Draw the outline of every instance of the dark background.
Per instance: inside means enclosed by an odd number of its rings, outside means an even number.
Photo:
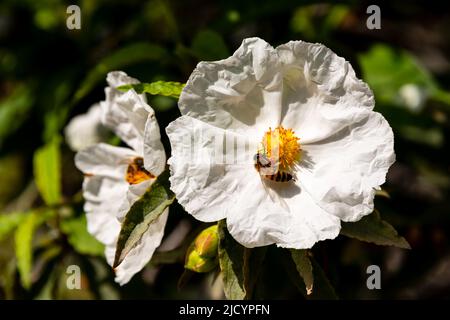
[[[144,82],[160,80],[185,82],[198,61],[227,58],[246,37],[259,36],[274,46],[296,39],[322,43],[351,62],[358,75],[366,81],[375,93],[377,110],[384,115],[394,129],[397,161],[391,168],[384,188],[391,197],[377,197],[375,203],[383,218],[391,223],[411,244],[412,250],[378,246],[343,237],[314,246],[314,254],[341,299],[405,299],[450,297],[449,219],[450,215],[449,187],[450,43],[450,7],[444,2],[416,1],[394,1],[378,3],[381,9],[381,30],[370,30],[366,27],[367,7],[374,2],[340,1],[321,2],[276,0],[256,1],[161,1],[113,1],[3,0],[0,5],[0,190],[0,216],[43,206],[33,183],[33,153],[42,145],[63,133],[63,128],[73,116],[85,112],[94,103],[104,98],[105,75],[108,71],[120,69]],[[41,226],[33,239],[32,284],[26,288],[20,280],[13,234],[2,234],[2,220],[0,220],[0,298],[10,299],[49,298],[65,299],[70,298],[221,298],[220,290],[210,288],[213,275],[194,275],[182,289],[176,287],[183,270],[182,260],[170,265],[152,263],[123,288],[113,283],[113,274],[101,255],[89,254],[73,246],[57,222],[65,216],[60,214]],[[302,298],[281,263],[283,252],[270,247],[257,297],[273,298]],[[82,202],[77,198],[83,176],[73,166],[74,152],[62,144],[63,192],[72,216],[82,215]],[[162,128],[179,115],[174,98],[148,97]],[[78,263],[83,269],[83,291],[62,290],[66,265]],[[66,9],[69,4],[79,4],[82,14],[82,30],[67,30],[66,25]],[[366,286],[366,267],[372,264],[380,265],[382,272],[382,290],[368,290]],[[171,211],[167,234],[183,219],[194,231],[197,223],[176,206]],[[55,245],[59,248],[56,255],[47,254]],[[168,138],[162,137],[168,151]]]

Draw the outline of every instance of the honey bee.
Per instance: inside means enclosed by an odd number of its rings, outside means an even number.
[[[254,163],[255,168],[262,177],[269,180],[277,182],[288,182],[294,179],[292,174],[284,171],[278,170],[272,167],[272,163],[270,159],[262,152],[257,152],[254,157],[255,165]],[[274,173],[267,173],[271,171]]]
[[[143,158],[141,157],[137,157],[131,160],[128,164],[128,166],[125,179],[130,184],[137,184],[155,177],[155,176],[145,169],[144,164]]]

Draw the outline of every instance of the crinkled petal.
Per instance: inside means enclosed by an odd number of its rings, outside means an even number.
[[[276,51],[266,42],[258,38],[250,38],[244,40],[236,52],[230,57],[224,60],[212,62],[200,62],[191,75],[179,99],[179,107],[182,114],[190,116],[208,123],[219,128],[237,131],[258,131],[265,130],[270,126],[275,126],[280,123],[282,92],[282,85],[279,60]]]
[[[233,205],[229,210],[227,217],[227,224],[229,231],[234,238],[245,247],[256,247],[274,244],[281,247],[300,249],[311,248],[316,242],[328,239],[334,239],[340,232],[340,222],[338,218],[321,209],[301,187],[293,182],[279,183],[268,181],[263,182],[257,173],[252,173],[246,176],[247,186],[230,201]]]
[[[116,278],[115,276],[115,281],[122,285],[126,284],[137,272],[141,271],[150,260],[155,250],[160,244],[164,234],[164,231],[168,216],[169,208],[167,208],[154,223],[151,224],[148,229],[143,235],[140,241],[127,255],[119,266],[115,270]],[[112,265],[114,258],[116,247],[115,245],[106,247],[106,255],[108,263]]]
[[[353,123],[326,139],[313,144],[307,144],[303,146],[303,162],[299,167],[298,177],[306,189],[322,208],[344,221],[356,221],[373,211],[373,201],[375,190],[384,183],[388,169],[395,161],[393,130],[381,114],[366,110],[366,119]]]
[[[154,175],[158,176],[165,170],[166,162],[166,156],[165,152],[164,147],[161,141],[160,129],[157,121],[154,115],[153,109],[150,113],[149,111],[148,119],[145,126],[144,139],[144,148],[143,152],[144,156],[144,165],[146,169]]]
[[[95,104],[89,108],[87,113],[74,116],[65,129],[65,138],[70,148],[74,151],[79,151],[85,148],[106,140],[108,133],[106,128],[101,124],[101,108],[99,104]]]
[[[233,200],[233,196],[240,193],[240,191],[246,184],[244,177],[246,172],[254,169],[250,159],[245,159],[247,154],[245,151],[246,139],[230,131],[223,130],[211,125],[188,116],[182,116],[170,124],[166,129],[172,148],[172,156],[168,161],[171,173],[170,181],[172,190],[176,194],[178,202],[191,214],[199,220],[207,222],[220,220],[226,217],[226,210]],[[235,147],[223,148],[224,141],[233,141]]]
[[[310,143],[324,139],[332,135],[351,123],[360,121],[364,118],[367,110],[372,110],[374,106],[374,100],[372,92],[366,84],[357,78],[351,65],[344,59],[338,56],[330,49],[320,44],[316,44],[299,41],[292,41],[276,48],[283,65],[283,93],[282,126],[289,128],[294,128],[300,136],[303,143]]]
[[[114,88],[122,85],[139,83],[139,81],[128,76],[123,71],[114,71],[107,74],[107,81],[109,85],[105,90],[106,100],[101,102],[103,113],[103,123],[112,130],[124,141],[131,147],[140,154],[143,154],[143,147],[145,126],[146,122],[149,117],[154,117],[154,111],[146,102],[145,95],[139,95],[132,89],[125,92],[120,91]]]

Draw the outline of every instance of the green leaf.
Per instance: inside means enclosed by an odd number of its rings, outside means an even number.
[[[28,214],[22,223],[17,227],[15,234],[15,250],[17,262],[17,265],[22,285],[24,288],[29,289],[31,285],[31,275],[33,254],[32,241],[35,230],[38,224],[38,217],[36,212],[31,212],[33,213]]]
[[[89,73],[82,83],[75,95],[75,101],[79,101],[93,89],[97,83],[104,80],[107,73],[134,64],[144,61],[159,61],[164,59],[168,55],[165,49],[156,45],[148,43],[135,43],[121,48],[106,57],[91,71]]]
[[[87,224],[85,215],[82,215],[76,218],[62,220],[60,224],[61,230],[68,236],[68,241],[73,247],[76,251],[82,254],[98,256],[102,256],[104,252],[104,245],[95,239],[87,230]]]
[[[169,172],[165,170],[149,188],[144,195],[133,204],[123,220],[121,230],[119,235],[113,268],[116,268],[123,260],[130,251],[141,239],[143,234],[147,231],[149,227],[175,199],[175,196],[169,188]]]
[[[210,30],[202,30],[197,34],[193,40],[191,48],[193,54],[200,60],[212,61],[227,58],[230,54],[225,42],[220,34],[214,31]]]
[[[398,96],[400,88],[406,84],[413,84],[427,91],[432,91],[436,89],[437,85],[429,72],[417,62],[415,58],[406,51],[397,51],[385,45],[379,44],[374,46],[366,53],[360,55],[359,60],[364,78],[374,92],[377,100],[385,103],[398,104]]]
[[[297,271],[302,278],[305,284],[306,290],[307,295],[310,295],[313,291],[313,287],[314,281],[312,265],[310,259],[306,250],[295,250],[290,250],[292,258],[296,266]]]
[[[60,142],[60,137],[54,137],[51,141],[39,149],[35,152],[33,161],[34,171],[34,175],[37,187],[43,199],[47,205],[54,205],[60,203],[62,198],[61,189],[61,165]]]
[[[26,217],[26,213],[20,212],[13,212],[15,213],[0,214],[0,241],[1,241],[21,223]]]
[[[179,98],[180,95],[185,85],[185,84],[177,82],[156,81],[151,83],[142,83],[119,86],[117,89],[123,91],[127,91],[133,89],[139,94],[144,93],[148,93],[152,95],[159,95],[176,98]]]
[[[254,287],[259,276],[261,266],[265,257],[267,247],[256,248],[254,249],[245,248],[235,241],[229,233],[226,226],[226,222],[222,220],[218,223],[219,229],[219,263],[222,274],[222,278],[226,297],[231,300],[236,300],[251,299]]]
[[[310,259],[312,265],[314,280],[315,281],[314,290],[311,295],[310,298],[314,300],[337,300],[338,297],[333,286],[330,282],[327,276],[324,271],[321,267],[312,256]]]
[[[11,94],[0,102],[0,148],[1,148],[6,139],[19,128],[28,117],[30,113],[29,112],[33,104],[33,100],[30,89],[24,85],[20,85],[13,90]]]
[[[376,210],[373,213],[356,222],[343,222],[341,228],[341,234],[350,237],[363,241],[374,243],[380,245],[394,246],[407,249],[411,248],[407,241],[403,237],[399,236],[396,230],[387,222],[381,219],[380,215]]]

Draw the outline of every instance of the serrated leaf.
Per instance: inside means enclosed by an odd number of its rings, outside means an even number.
[[[222,278],[226,297],[231,300],[236,300],[251,299],[254,287],[259,275],[261,265],[265,257],[266,247],[257,248],[253,249],[245,248],[235,241],[229,233],[226,226],[226,222],[222,220],[218,223],[219,231],[219,263],[222,274]]]
[[[31,278],[32,262],[33,254],[32,241],[34,233],[38,223],[38,217],[36,212],[31,212],[33,213],[28,214],[22,223],[17,227],[15,234],[15,250],[17,262],[17,267],[20,275],[20,279],[23,287],[27,289],[31,287]]]
[[[62,195],[61,194],[61,166],[60,143],[59,137],[56,137],[44,146],[39,149],[35,152],[33,161],[34,175],[37,187],[43,199],[47,205],[54,205],[60,203]]]
[[[309,295],[313,292],[313,287],[314,281],[312,265],[310,259],[306,250],[297,250],[293,249],[290,250],[292,259],[296,266],[297,271],[304,281],[306,290],[306,294]]]
[[[179,98],[180,94],[186,84],[170,81],[171,82],[162,81],[158,81],[150,83],[142,83],[125,85],[117,87],[117,89],[123,91],[127,91],[133,88],[138,94],[147,93],[153,95],[159,95],[176,98]]]
[[[26,217],[26,213],[22,212],[13,212],[15,213],[0,214],[0,241],[1,241],[21,223]]]
[[[97,83],[103,80],[108,72],[123,68],[123,67],[144,61],[158,61],[163,59],[167,56],[165,48],[149,43],[135,43],[121,48],[106,57],[90,72],[82,83],[75,95],[75,101],[78,101],[91,91]]]
[[[341,226],[341,234],[350,237],[363,241],[374,243],[378,245],[394,246],[407,249],[412,249],[404,237],[399,236],[397,232],[392,225],[382,219],[377,211],[374,211],[373,213],[356,222],[343,222]]]
[[[82,254],[93,255],[98,256],[102,256],[104,252],[104,245],[94,238],[87,230],[87,224],[85,215],[81,215],[80,217],[69,219],[62,220],[60,224],[61,229],[67,236],[68,241],[76,251]]]
[[[130,251],[141,239],[142,235],[146,232],[149,227],[164,211],[175,199],[175,196],[169,188],[169,172],[165,170],[149,188],[144,195],[133,204],[123,220],[122,225],[117,244],[113,268],[116,268],[123,260]]]

